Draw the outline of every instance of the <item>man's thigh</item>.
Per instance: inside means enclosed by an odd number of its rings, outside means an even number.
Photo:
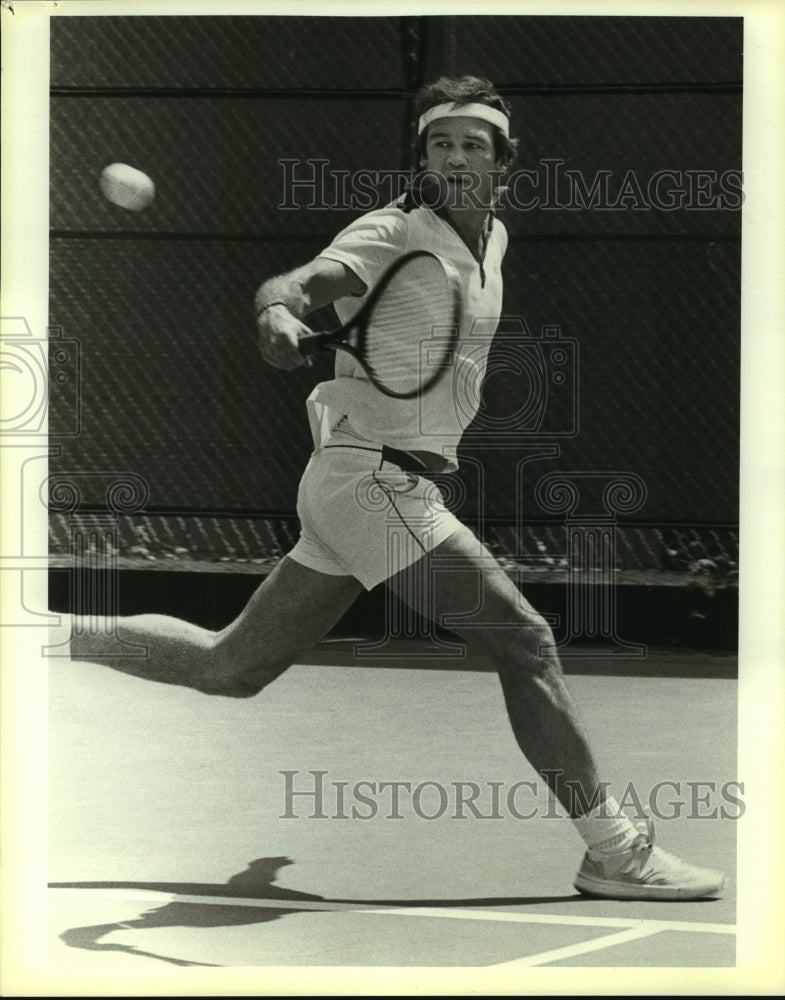
[[[398,597],[438,626],[448,629],[470,641],[479,641],[493,648],[517,642],[527,632],[541,636],[546,623],[525,598],[487,547],[481,543],[469,528],[463,525],[456,532],[416,563],[395,575],[388,583]]]
[[[286,667],[314,646],[336,624],[362,591],[362,585],[351,576],[328,575],[302,565],[289,557],[284,557],[253,595],[240,616],[220,634],[219,644],[223,653],[249,663],[255,661],[272,668]]]

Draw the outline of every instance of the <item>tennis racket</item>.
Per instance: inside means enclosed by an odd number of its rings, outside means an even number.
[[[339,330],[303,337],[298,344],[301,353],[308,355],[320,349],[343,350],[357,360],[374,386],[386,395],[400,399],[410,399],[422,395],[434,387],[450,368],[459,334],[460,314],[460,278],[454,266],[431,252],[422,250],[412,252],[400,258],[384,273],[357,314]]]

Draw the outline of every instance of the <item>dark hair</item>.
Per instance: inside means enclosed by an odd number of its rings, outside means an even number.
[[[502,112],[508,119],[512,116],[510,106],[496,91],[492,83],[488,79],[467,75],[457,77],[444,76],[425,86],[416,94],[414,101],[414,111],[416,120],[429,109],[443,103],[455,103],[459,105],[474,103],[484,104]],[[492,126],[494,138],[494,158],[506,169],[510,167],[517,157],[519,141],[505,136],[496,126]],[[416,138],[414,146],[415,161],[418,166],[425,153],[425,147],[428,131],[428,127]]]

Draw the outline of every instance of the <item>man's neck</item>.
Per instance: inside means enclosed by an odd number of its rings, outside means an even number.
[[[481,251],[481,237],[486,230],[489,214],[486,210],[474,210],[464,207],[451,210],[448,206],[444,206],[443,215],[476,257]]]

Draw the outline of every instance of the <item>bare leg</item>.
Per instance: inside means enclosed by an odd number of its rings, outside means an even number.
[[[234,697],[249,697],[257,693],[325,635],[351,605],[363,588],[353,577],[324,575],[285,557],[257,590],[240,616],[225,629],[215,632],[163,615],[142,615],[119,619],[117,631],[120,639],[147,647],[147,656],[118,657],[116,643],[105,634],[82,633],[74,636],[71,646],[72,659],[102,663],[124,673],[159,682],[190,687],[207,694],[217,694]]]
[[[446,626],[492,657],[499,675],[513,732],[523,753],[536,770],[542,774],[570,817],[586,812],[578,796],[565,783],[573,783],[588,804],[599,787],[597,769],[585,730],[564,680],[550,627],[525,599],[485,547],[464,527],[435,549],[425,562],[398,573],[389,583],[396,593],[432,621]],[[450,621],[456,614],[468,614],[477,608],[468,629]],[[430,582],[424,597],[415,582],[418,574]],[[602,788],[595,804],[603,799]]]

